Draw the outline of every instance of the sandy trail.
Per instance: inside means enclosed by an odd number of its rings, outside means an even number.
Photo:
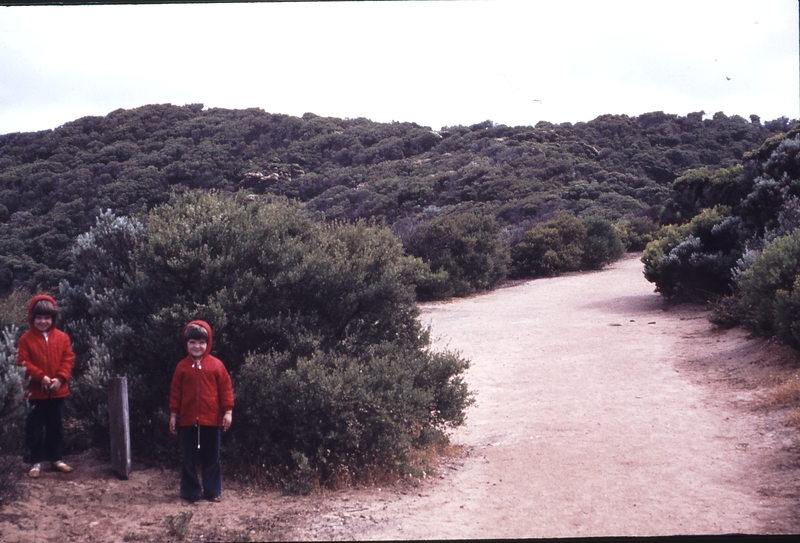
[[[423,313],[439,345],[459,350],[473,362],[467,380],[477,392],[477,405],[469,411],[467,425],[455,432],[454,441],[471,447],[472,456],[436,490],[395,502],[388,508],[385,521],[361,536],[369,538],[509,538],[744,533],[768,532],[775,505],[758,492],[758,481],[751,476],[751,463],[759,451],[757,441],[777,438],[760,434],[753,419],[709,401],[708,390],[681,374],[681,362],[715,349],[704,314],[693,308],[663,311],[663,302],[643,276],[641,262],[631,256],[603,271],[534,281],[466,300],[426,306]]]
[[[5,542],[80,541],[172,541],[509,538],[748,533],[800,533],[800,459],[796,431],[784,425],[785,415],[762,407],[764,391],[800,376],[798,355],[764,340],[750,340],[742,330],[719,331],[710,326],[704,308],[684,306],[667,309],[644,278],[638,256],[631,255],[602,271],[527,282],[468,299],[423,306],[422,321],[430,324],[437,346],[458,350],[473,362],[466,378],[478,401],[468,412],[467,424],[453,432],[452,439],[466,454],[445,460],[430,477],[380,488],[352,489],[292,497],[227,481],[222,504],[185,505],[177,496],[178,473],[137,465],[128,481],[121,481],[109,471],[107,461],[91,451],[68,459],[77,469],[67,476],[46,472],[39,481],[24,478],[25,498],[0,509],[0,540]],[[178,531],[176,519],[191,513],[191,520]]]

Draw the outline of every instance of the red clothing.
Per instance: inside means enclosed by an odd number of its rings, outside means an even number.
[[[222,418],[225,411],[232,411],[234,403],[231,379],[223,363],[218,359],[210,355],[212,344],[212,334],[210,326],[205,321],[191,321],[184,329],[192,324],[201,325],[208,333],[207,348],[198,363],[189,355],[179,362],[172,378],[170,398],[170,413],[178,413],[180,426],[193,426],[197,424],[204,426],[222,426]]]
[[[71,343],[67,334],[52,326],[48,332],[47,337],[34,327],[33,307],[39,300],[48,300],[57,308],[56,301],[52,297],[45,295],[37,295],[31,301],[28,308],[28,321],[31,329],[24,333],[18,341],[18,353],[17,364],[26,368],[26,375],[31,378],[27,388],[30,399],[57,399],[69,396],[68,382],[71,377],[75,356],[71,348]],[[42,391],[41,386],[42,381],[45,377],[58,378],[62,385],[55,393],[46,393]]]

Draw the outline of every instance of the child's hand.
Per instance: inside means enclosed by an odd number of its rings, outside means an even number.
[[[49,377],[45,376],[41,382],[41,388],[42,392],[47,393],[51,392],[50,390],[51,384],[51,380]]]
[[[50,393],[54,393],[58,391],[60,388],[62,384],[60,380],[61,379],[55,378],[51,380],[50,379],[49,391]]]
[[[232,421],[232,412],[228,411],[224,413],[222,424],[223,430],[225,432],[230,428]]]
[[[170,419],[169,426],[171,435],[172,434],[177,434],[177,415],[175,414],[171,414]]]

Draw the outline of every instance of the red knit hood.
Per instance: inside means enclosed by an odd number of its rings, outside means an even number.
[[[207,322],[200,320],[193,320],[185,325],[182,331],[181,338],[185,337],[186,329],[191,325],[198,325],[204,328],[208,335],[207,347],[203,355],[203,359],[210,354],[212,347],[212,331],[210,326]],[[187,350],[187,345],[186,341],[183,341],[184,349]],[[188,349],[187,352],[188,355]]]
[[[184,327],[183,335],[187,327],[193,324],[201,326],[208,332],[207,348],[200,361],[195,362],[190,354],[177,364],[170,387],[170,412],[178,415],[182,427],[197,425],[204,426],[223,426],[223,413],[233,409],[234,401],[231,379],[221,360],[210,354],[212,343],[211,328],[207,322],[195,319]]]
[[[32,298],[29,304],[27,313],[28,321],[31,330],[35,329],[34,325],[33,310],[36,303],[42,300],[48,301],[52,303],[57,310],[58,306],[54,298],[48,295],[37,295]],[[53,321],[53,328],[56,324],[56,318]]]

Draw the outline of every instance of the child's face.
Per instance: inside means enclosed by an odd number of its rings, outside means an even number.
[[[35,328],[41,332],[47,332],[52,326],[52,317],[49,315],[35,315],[33,322]]]
[[[207,341],[198,339],[191,339],[187,341],[187,350],[190,355],[194,358],[198,358],[202,356],[205,352],[207,348]]]

